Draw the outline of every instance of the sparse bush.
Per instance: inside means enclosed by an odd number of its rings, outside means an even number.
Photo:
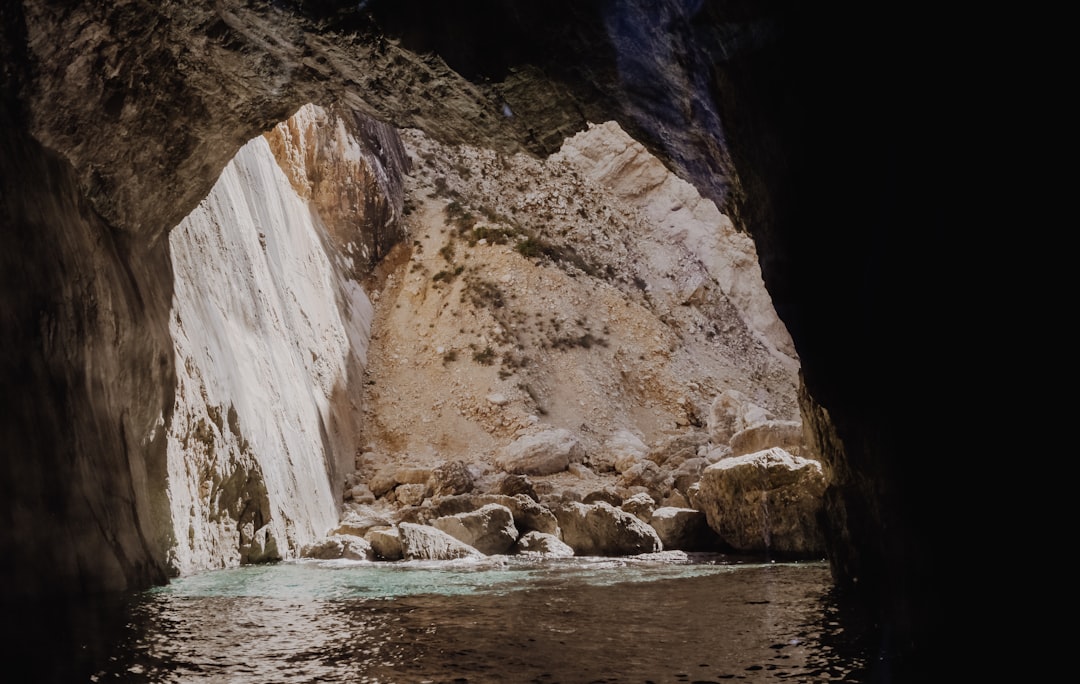
[[[475,351],[473,354],[473,359],[474,361],[483,365],[492,365],[497,355],[495,351],[491,346],[487,346],[483,350]]]

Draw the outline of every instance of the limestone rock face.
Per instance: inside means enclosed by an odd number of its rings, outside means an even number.
[[[554,512],[559,522],[563,541],[573,549],[576,555],[592,556],[633,555],[659,551],[663,548],[660,539],[651,527],[633,515],[603,502],[588,505],[576,502],[570,502],[555,507]]]
[[[169,241],[175,279],[171,323],[178,373],[173,419],[168,432],[169,491],[177,542],[170,556],[174,569],[181,573],[225,565],[291,557],[336,522],[344,473],[351,469],[359,426],[355,417],[372,313],[371,303],[343,258],[357,249],[363,223],[338,228],[332,240],[317,208],[296,193],[296,175],[318,176],[322,169],[304,164],[326,163],[319,143],[348,148],[351,165],[335,166],[338,182],[377,195],[385,188],[373,182],[355,128],[339,121],[332,141],[284,135],[298,124],[285,123],[277,129],[278,146],[294,178],[290,179],[263,136],[242,147],[205,200],[171,232]],[[305,108],[306,117],[331,117],[320,108]],[[401,170],[379,166],[382,177],[391,179]],[[270,542],[251,546],[257,537]],[[394,214],[377,216],[382,223]]]
[[[509,508],[496,504],[487,504],[476,511],[438,518],[432,521],[432,526],[447,533],[468,545],[487,555],[505,554],[514,544],[519,535],[514,523],[513,515]]]
[[[647,257],[657,261],[652,271],[665,272],[681,258],[680,250],[693,255],[700,265],[697,271],[686,271],[679,281],[654,286],[652,295],[667,298],[678,304],[703,304],[709,300],[708,290],[715,287],[739,312],[749,329],[755,331],[774,353],[793,367],[797,366],[794,346],[785,326],[778,318],[756,262],[757,253],[752,238],[736,229],[729,217],[723,214],[712,200],[702,197],[694,186],[674,175],[640,143],[635,141],[615,122],[594,125],[566,141],[560,151],[559,157],[578,163],[595,180],[607,186],[619,196],[637,206],[658,230],[657,239],[667,238],[666,249],[646,250]]]
[[[554,429],[522,437],[505,447],[496,459],[496,463],[500,468],[508,473],[526,475],[548,475],[566,470],[571,462],[579,462],[585,457],[584,450],[576,436],[567,429]]]
[[[709,525],[725,543],[739,551],[776,554],[789,557],[821,558],[825,550],[821,518],[826,483],[820,464],[816,461],[795,457],[778,447],[760,452],[722,460],[704,470],[698,487],[691,498],[695,508],[705,513]]]
[[[400,522],[398,528],[403,560],[451,560],[472,557],[483,557],[482,553],[476,549],[460,541],[446,532],[430,526],[404,522]]]
[[[298,195],[307,200],[323,222],[332,249],[342,255],[348,255],[347,276],[358,281],[373,271],[375,266],[403,236],[401,217],[403,209],[403,172],[408,171],[409,161],[395,128],[349,109],[341,107],[326,108],[308,103],[264,135]]]

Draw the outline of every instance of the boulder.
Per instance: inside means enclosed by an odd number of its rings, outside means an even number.
[[[475,485],[474,477],[467,464],[463,461],[458,460],[445,462],[431,470],[428,486],[431,496],[436,497],[463,494],[472,491]]]
[[[623,498],[611,485],[606,487],[588,492],[582,499],[582,503],[590,504],[600,501],[605,502],[617,507],[623,503]]]
[[[511,473],[504,476],[499,482],[494,493],[510,496],[522,494],[527,496],[535,501],[539,502],[539,497],[533,486],[532,482],[527,476]]]
[[[496,504],[504,506],[510,510],[513,516],[514,524],[520,532],[532,530],[559,535],[559,529],[556,517],[548,508],[523,494],[508,496],[493,494],[467,494],[441,498],[435,501],[427,509],[421,508],[409,513],[410,521],[428,524],[436,518],[468,512],[475,511],[488,504]]]
[[[568,502],[555,507],[554,511],[560,527],[563,541],[573,549],[576,555],[600,556],[634,555],[662,550],[662,544],[657,534],[649,525],[630,514],[603,502],[588,504]]]
[[[729,389],[717,395],[712,402],[707,422],[707,427],[710,440],[715,445],[727,444],[734,434],[758,423],[770,420],[773,416],[766,410],[750,402],[748,398],[737,390]]]
[[[633,515],[644,522],[649,523],[656,505],[654,499],[648,493],[637,493],[623,501],[620,507],[623,510]]]
[[[514,553],[521,555],[532,555],[548,557],[570,557],[574,556],[574,550],[554,535],[535,531],[530,531],[520,537],[514,547]]]
[[[476,549],[464,543],[447,533],[434,527],[405,522],[400,522],[398,526],[399,537],[401,542],[402,556],[403,560],[450,560],[462,558],[477,558],[484,557],[482,553]]]
[[[400,504],[408,506],[418,505],[422,503],[427,496],[428,492],[428,488],[426,484],[420,484],[402,484],[397,486],[394,491],[396,499]]]
[[[672,473],[674,488],[681,492],[685,493],[691,485],[698,481],[704,469],[711,464],[705,457],[693,457],[682,462]]]
[[[648,452],[648,448],[638,436],[628,430],[619,430],[611,435],[605,442],[603,450],[595,454],[590,454],[590,463],[597,472],[608,472],[613,471],[620,472],[645,457]]]
[[[646,455],[647,460],[667,469],[672,469],[676,468],[687,459],[698,457],[699,448],[709,443],[709,433],[702,431],[690,431],[667,438],[654,446]]]
[[[703,512],[691,508],[665,507],[654,510],[649,523],[656,532],[666,550],[701,551],[717,550],[723,545],[718,536],[709,526],[707,518]]]
[[[394,561],[402,559],[403,555],[402,546],[398,528],[393,526],[386,528],[375,528],[369,529],[365,536],[371,547],[377,560]]]
[[[820,462],[795,456],[777,447],[760,452],[724,459],[704,470],[701,479],[691,490],[691,500],[695,508],[704,512],[710,526],[726,544],[738,551],[754,553],[767,553],[796,558],[819,558],[825,554],[824,535],[819,523],[826,483]]]
[[[805,443],[803,436],[802,423],[798,421],[788,421],[768,420],[746,428],[734,434],[728,442],[732,450],[731,456],[739,456],[778,447],[794,455],[800,455]]]
[[[586,452],[577,437],[567,429],[553,429],[533,434],[525,435],[503,448],[496,458],[496,465],[503,471],[514,474],[542,476],[565,471],[571,462],[582,462]]]
[[[629,488],[634,487],[642,487],[656,498],[663,498],[669,493],[673,486],[674,478],[669,474],[663,471],[655,462],[644,459],[622,473],[617,482],[621,486]]]
[[[387,527],[393,524],[387,517],[371,509],[353,509],[344,516],[337,527],[329,535],[350,535],[358,537],[364,537],[369,529],[376,527]]]
[[[441,517],[432,521],[431,525],[476,549],[486,555],[497,555],[507,553],[517,540],[519,535],[514,523],[513,515],[510,509],[495,503],[486,505],[475,511]]]
[[[382,497],[392,491],[399,483],[395,477],[396,467],[390,466],[385,466],[376,470],[367,483],[369,488],[376,497]]]
[[[343,535],[332,535],[305,546],[301,549],[300,556],[304,558],[327,560],[335,559],[374,560],[374,553],[368,541],[361,537],[341,534]]]
[[[374,494],[371,490],[368,485],[361,483],[353,486],[345,490],[343,499],[359,504],[370,504],[375,502],[376,498]]]
[[[432,468],[410,466],[399,466],[395,471],[394,475],[395,481],[399,484],[427,484],[432,474]]]

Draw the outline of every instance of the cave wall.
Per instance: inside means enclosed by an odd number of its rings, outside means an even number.
[[[909,456],[918,447],[909,427],[928,411],[915,416],[908,400],[933,379],[908,351],[929,345],[918,320],[933,294],[928,287],[907,288],[906,270],[921,257],[911,226],[948,230],[939,195],[947,180],[943,167],[925,162],[948,141],[931,119],[949,93],[933,70],[948,33],[914,5],[861,8],[854,3],[740,2],[488,2],[436,11],[424,3],[121,3],[97,7],[30,0],[3,5],[3,140],[4,378],[14,397],[4,417],[4,586],[40,587],[46,581],[75,590],[144,584],[162,576],[161,549],[169,545],[160,525],[161,426],[168,423],[174,379],[167,328],[171,286],[164,234],[200,202],[237,148],[308,102],[339,101],[383,121],[421,128],[444,142],[479,141],[504,151],[549,152],[588,121],[615,120],[720,207],[757,242],[763,276],[800,357],[805,377],[805,412],[812,417],[834,481],[830,502],[831,555],[839,584],[884,610],[903,649],[934,621],[933,560],[943,537],[925,503],[945,493]]]

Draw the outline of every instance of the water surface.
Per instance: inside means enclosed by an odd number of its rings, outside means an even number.
[[[581,558],[539,561],[513,557],[438,563],[289,562],[204,573],[129,597],[108,613],[89,619],[87,634],[73,627],[74,651],[71,663],[41,661],[42,673],[51,669],[56,681],[205,682],[265,684],[311,682],[463,683],[718,682],[726,681],[867,682],[867,659],[857,634],[841,620],[832,599],[830,574],[826,563],[755,563],[714,556],[694,556],[688,561],[640,558]]]

